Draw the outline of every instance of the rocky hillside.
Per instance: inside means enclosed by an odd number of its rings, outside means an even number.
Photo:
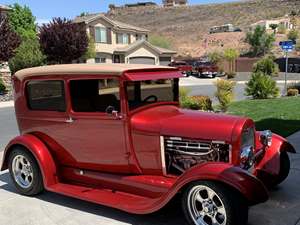
[[[152,31],[152,33],[162,35],[169,39],[174,50],[177,50],[180,55],[187,55],[198,56],[216,48],[237,47],[242,50],[247,47],[242,41],[246,33],[232,33],[208,35],[209,27],[231,23],[245,30],[253,23],[263,19],[271,19],[281,17],[289,13],[294,9],[300,9],[300,0],[251,0],[222,4],[214,4],[186,6],[169,8],[157,7],[132,8],[113,11],[106,14],[111,18],[127,23],[146,28]]]

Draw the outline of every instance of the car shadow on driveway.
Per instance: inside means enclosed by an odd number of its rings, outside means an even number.
[[[179,198],[175,198],[171,203],[158,212],[146,215],[138,215],[126,213],[119,210],[104,206],[73,198],[51,192],[45,191],[44,192],[34,197],[35,198],[42,201],[59,205],[71,209],[107,218],[118,221],[123,224],[140,225],[166,225],[170,224],[175,225],[186,225],[184,218],[183,212],[181,211],[181,207]],[[19,195],[11,180],[8,172],[1,174],[0,172],[0,184],[3,183],[0,188],[7,192],[14,194]]]

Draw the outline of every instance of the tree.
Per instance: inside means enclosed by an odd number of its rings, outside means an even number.
[[[239,51],[235,49],[229,48],[224,51],[224,57],[229,63],[229,71],[231,74],[234,73],[234,67],[235,61],[239,56],[240,55]]]
[[[261,56],[266,54],[269,53],[272,48],[273,44],[275,41],[275,35],[273,34],[268,34],[265,27],[259,26],[257,26],[254,31],[251,32],[251,31],[247,33],[245,42],[246,41],[251,47],[251,52],[253,55],[254,56]]]
[[[267,56],[258,61],[253,67],[253,72],[256,73],[261,72],[267,75],[272,76],[277,76],[279,73],[279,68],[278,64],[274,62],[274,58],[271,56]]]
[[[12,73],[13,74],[19,70],[26,68],[34,67],[37,66],[41,66],[43,65],[45,61],[45,57],[41,51],[39,41],[36,39],[28,38],[24,40],[23,40],[20,46],[16,49],[16,53],[14,57],[13,58],[9,60],[9,66]]]
[[[220,104],[219,106],[220,108],[223,112],[227,111],[228,108],[230,104],[234,99],[234,89],[236,85],[236,83],[235,82],[222,79],[219,79],[214,83],[217,89],[215,96],[218,100]]]
[[[267,75],[262,72],[258,72],[252,74],[251,78],[247,84],[246,82],[246,86],[245,91],[247,96],[251,96],[255,99],[261,99],[274,98],[279,96],[280,92],[279,88],[276,85],[276,81],[274,81],[271,77]]]
[[[36,36],[37,29],[35,20],[37,19],[33,16],[33,15],[29,7],[25,6],[23,7],[16,3],[10,7],[13,9],[8,13],[9,22],[13,30],[22,38],[26,38],[30,37],[31,38],[35,38]]]
[[[171,48],[171,44],[170,44],[169,40],[162,36],[156,35],[152,35],[149,37],[149,41],[152,45],[168,49]]]
[[[270,24],[270,27],[273,31],[275,35],[276,33],[276,31],[279,25],[277,24]]]
[[[215,64],[219,64],[223,59],[224,57],[223,53],[218,51],[215,51],[208,54],[208,56],[209,60],[213,63]]]
[[[42,51],[47,57],[48,62],[61,64],[64,63],[72,63],[73,60],[77,60],[83,56],[87,52],[88,46],[88,37],[84,23],[73,23],[72,21],[65,18],[54,18],[49,24],[45,24],[40,28],[40,32],[39,37]]]
[[[288,34],[288,39],[293,41],[296,42],[296,41],[299,37],[299,31],[294,29],[292,29]]]
[[[89,39],[88,47],[86,52],[85,53],[82,57],[83,60],[91,59],[96,57],[96,48],[94,39],[92,37],[88,37]]]
[[[12,30],[9,24],[8,18],[3,16],[0,16],[0,63],[8,61],[11,57],[13,57],[15,53],[15,49],[19,46],[21,41],[19,36]]]

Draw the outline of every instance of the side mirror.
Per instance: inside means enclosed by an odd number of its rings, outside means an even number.
[[[116,109],[112,106],[108,106],[106,109],[106,113],[110,115],[112,115],[115,110]]]

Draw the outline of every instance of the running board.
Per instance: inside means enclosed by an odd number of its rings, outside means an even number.
[[[131,213],[138,214],[146,214],[158,210],[157,206],[161,199],[159,198],[154,199],[126,193],[107,189],[98,189],[81,186],[69,184],[59,183],[46,188],[50,191],[71,197],[107,206]]]

